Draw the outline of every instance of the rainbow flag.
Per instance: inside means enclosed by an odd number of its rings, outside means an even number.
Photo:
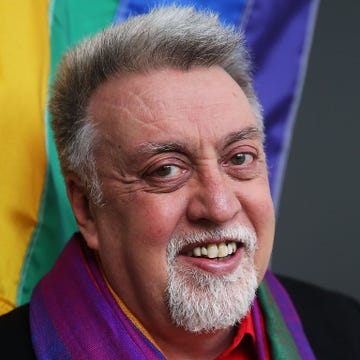
[[[2,167],[0,182],[0,227],[2,231],[0,246],[0,314],[28,301],[35,284],[50,269],[69,238],[77,228],[67,198],[54,143],[46,106],[49,92],[62,53],[85,37],[91,35],[109,25],[124,20],[130,15],[144,13],[159,1],[131,0],[55,0],[19,1],[1,0],[0,5],[0,119],[1,123],[0,160]],[[296,111],[306,67],[315,18],[319,0],[288,1],[284,0],[255,0],[193,1],[179,0],[174,3],[194,6],[200,9],[209,8],[219,13],[221,21],[232,24],[244,31],[255,63],[255,87],[264,106],[271,185],[275,203],[278,198]],[[175,1],[161,1],[165,5]]]

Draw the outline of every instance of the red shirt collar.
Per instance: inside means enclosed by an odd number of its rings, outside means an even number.
[[[216,360],[257,360],[256,337],[254,323],[251,310],[249,311],[245,318],[241,322],[241,323],[237,328],[237,332],[231,344],[221,355],[216,358]],[[267,343],[265,348],[266,352],[266,358],[263,360],[270,360],[269,346]],[[263,334],[266,334],[264,320],[261,315],[261,330]],[[266,340],[266,336],[264,337]]]

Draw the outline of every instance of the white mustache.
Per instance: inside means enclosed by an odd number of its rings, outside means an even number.
[[[243,244],[245,251],[252,253],[257,249],[257,237],[254,231],[244,225],[240,225],[229,228],[216,228],[212,230],[191,232],[173,237],[170,240],[167,250],[168,260],[171,261],[178,255],[185,246],[196,244],[226,241],[234,241]]]

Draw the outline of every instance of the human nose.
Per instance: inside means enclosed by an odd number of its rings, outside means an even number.
[[[237,213],[241,210],[241,204],[234,188],[230,183],[232,179],[227,179],[219,172],[204,176],[204,177],[198,180],[188,204],[187,213],[188,219],[193,222],[204,221],[210,222],[218,225],[223,224],[233,219]]]

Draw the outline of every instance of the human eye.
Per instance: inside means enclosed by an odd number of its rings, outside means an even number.
[[[181,175],[182,172],[183,174],[183,169],[176,165],[161,165],[161,166],[152,171],[151,175],[156,177],[163,178],[170,178],[175,177]]]
[[[187,180],[191,173],[191,168],[189,164],[185,161],[177,157],[170,157],[172,158],[160,159],[159,161],[155,161],[152,165],[148,167],[143,176],[148,185],[150,185],[152,191],[162,191],[167,192],[174,191],[183,185]]]
[[[254,155],[250,153],[240,152],[238,153],[237,153],[230,158],[230,163],[233,165],[238,166],[243,165],[247,165],[254,161]]]
[[[250,146],[241,146],[234,149],[227,154],[223,159],[222,163],[228,175],[234,178],[241,180],[246,180],[251,179],[257,176],[259,169],[260,163],[257,149]]]

